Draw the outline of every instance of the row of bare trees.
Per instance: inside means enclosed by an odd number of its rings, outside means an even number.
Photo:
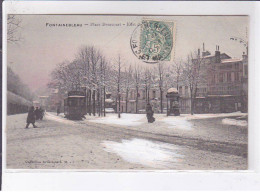
[[[120,119],[122,95],[123,93],[125,104],[125,112],[128,112],[128,105],[130,97],[130,91],[134,89],[135,91],[135,97],[136,113],[138,113],[138,106],[141,89],[145,91],[145,98],[147,104],[150,100],[150,90],[158,89],[160,96],[160,112],[163,112],[163,96],[166,95],[165,91],[173,86],[178,89],[181,84],[189,86],[190,92],[191,108],[191,112],[193,115],[195,100],[197,93],[197,89],[202,79],[202,75],[201,66],[204,58],[192,53],[186,58],[188,60],[170,63],[164,63],[160,62],[147,67],[139,65],[131,65],[119,55],[115,60],[108,61],[104,56],[101,51],[92,46],[85,46],[80,48],[75,59],[71,62],[66,61],[58,64],[55,70],[51,73],[52,80],[49,84],[49,87],[59,88],[57,89],[64,94],[68,91],[73,90],[82,90],[86,91],[86,102],[88,114],[99,115],[105,115],[105,106],[106,92],[110,92],[114,96],[115,100],[116,111],[118,111],[118,116]]]

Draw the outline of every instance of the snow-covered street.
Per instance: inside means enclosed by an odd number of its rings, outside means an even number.
[[[247,169],[247,121],[244,119],[238,119],[248,116],[237,111],[236,113],[191,115],[182,115],[179,117],[170,117],[160,114],[156,114],[154,123],[147,123],[146,114],[122,114],[120,120],[116,114],[110,113],[106,117],[88,116],[83,121],[74,121],[65,119],[61,113],[58,117],[53,113],[47,113],[43,121],[38,121],[36,124],[39,128],[33,128],[25,129],[26,114],[20,114],[7,116],[7,127],[6,131],[7,143],[7,151],[6,155],[7,161],[7,168],[14,169],[23,169],[27,168],[32,169],[79,169],[92,170],[99,169],[103,170],[110,169],[114,170],[143,169],[158,169],[187,170],[192,169],[196,170],[205,169],[211,170],[216,169],[223,170],[242,169]]]

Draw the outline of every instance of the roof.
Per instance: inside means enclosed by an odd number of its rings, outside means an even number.
[[[10,103],[22,105],[32,106],[33,103],[30,101],[20,96],[9,91],[7,91],[7,102]]]
[[[50,96],[39,96],[39,98],[48,98]]]
[[[74,96],[69,96],[69,98],[81,98],[86,96],[82,96],[76,95]]]
[[[178,90],[175,88],[169,88],[167,91],[167,93],[178,93]]]
[[[212,58],[216,56],[214,55],[207,55],[209,56],[205,56],[204,59],[208,58]],[[230,56],[225,53],[221,53],[220,55],[225,55],[231,58]]]
[[[241,61],[242,63],[242,59],[234,59],[230,58],[232,59],[223,59],[222,58],[221,63],[227,63],[236,62],[240,62]]]
[[[208,97],[230,97],[235,95],[208,95]]]
[[[115,101],[111,99],[106,99],[105,102],[109,103],[113,103]]]

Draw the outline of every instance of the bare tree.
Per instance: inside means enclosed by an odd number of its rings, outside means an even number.
[[[53,80],[49,83],[49,87],[60,88],[64,93],[71,90],[85,90],[87,106],[87,109],[90,115],[92,114],[95,115],[97,111],[100,117],[101,116],[102,108],[102,96],[103,98],[102,92],[104,85],[106,77],[104,75],[106,63],[105,59],[102,55],[100,51],[92,46],[83,46],[79,51],[76,57],[76,59],[71,62],[65,62],[58,64],[55,70],[51,74]]]
[[[181,60],[178,62],[174,62],[172,66],[173,74],[171,74],[175,77],[176,87],[178,91],[179,89],[179,83],[181,78],[182,68],[182,62]]]
[[[164,87],[165,71],[164,64],[162,63],[158,63],[157,68],[158,77],[159,81],[158,79],[159,83],[157,84],[159,84],[160,98],[160,105],[161,113],[163,113],[163,93]]]
[[[133,84],[133,72],[131,64],[128,68],[125,68],[124,84],[124,86],[126,97],[125,95],[126,107],[125,111],[127,114],[128,110],[129,94],[129,92]]]
[[[101,77],[103,89],[103,113],[105,117],[106,115],[106,110],[105,112],[106,104],[105,102],[106,98],[106,78],[107,64],[106,60],[103,56],[101,59]]]
[[[198,53],[194,52],[194,54],[192,53],[189,54],[187,58],[187,60],[184,64],[182,68],[183,68],[183,79],[188,86],[190,91],[191,110],[191,114],[194,114],[195,103],[196,103],[197,92],[199,84],[205,81],[205,72],[204,72],[206,68],[201,68],[202,64],[204,58],[199,55],[199,51]]]
[[[140,66],[137,66],[136,64],[134,71],[134,83],[136,91],[136,113],[138,113],[138,101],[140,94],[139,95],[139,90],[141,82],[141,71]]]
[[[121,58],[119,54],[117,63],[118,67],[117,82],[117,94],[118,98],[117,96],[119,106],[118,107],[118,118],[119,118],[122,116],[120,115],[121,111],[121,95],[120,91],[121,83]]]
[[[147,104],[150,100],[150,91],[153,81],[152,70],[148,68],[146,68],[144,74],[144,79],[143,77],[144,81],[145,95],[146,102]]]
[[[8,15],[7,22],[7,41],[11,43],[15,43],[20,41],[21,39],[21,37],[19,33],[18,34],[19,28],[21,28],[21,22],[23,21],[16,16],[14,15]]]

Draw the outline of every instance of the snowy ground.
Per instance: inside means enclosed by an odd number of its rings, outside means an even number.
[[[25,126],[26,114],[13,115],[7,117],[7,168],[28,168],[32,169],[36,168],[65,169],[142,169],[175,169],[179,170],[192,169],[247,169],[247,121],[236,119],[247,114],[238,113],[207,115],[182,115],[179,117],[169,117],[159,114],[155,115],[156,120],[153,124],[147,123],[145,114],[122,114],[119,120],[116,114],[109,114],[105,117],[99,117],[87,116],[83,121],[74,121],[65,119],[63,114],[57,116],[53,113],[47,113],[44,120],[36,123],[39,128],[35,128],[24,129]]]
[[[139,131],[155,133],[157,134],[172,135],[190,136],[199,138],[215,140],[220,141],[242,143],[247,143],[247,120],[236,120],[235,118],[248,115],[247,113],[236,112],[232,113],[208,114],[197,114],[195,115],[183,114],[177,117],[173,116],[168,117],[164,114],[155,114],[154,116],[156,120],[154,123],[148,123],[145,114],[122,114],[120,119],[117,114],[107,114],[106,117],[90,116],[86,116],[85,122],[100,123],[110,125],[126,127],[130,129]],[[205,124],[211,121],[214,121],[209,125]]]

